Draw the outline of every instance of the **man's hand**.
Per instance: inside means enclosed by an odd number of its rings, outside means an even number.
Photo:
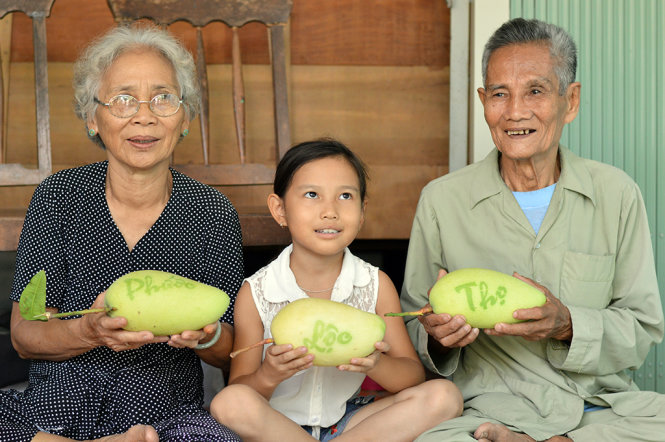
[[[515,272],[513,276],[533,286],[543,292],[548,300],[543,306],[516,310],[513,314],[513,318],[528,321],[514,324],[499,323],[495,325],[494,329],[485,329],[486,334],[494,336],[520,336],[527,340],[535,341],[552,338],[562,341],[571,341],[573,336],[572,323],[569,309],[545,287]]]
[[[445,314],[428,314],[423,316],[419,316],[418,319],[424,327],[427,333],[437,342],[446,349],[448,348],[463,347],[475,341],[479,333],[479,329],[470,327],[463,315],[456,315],[455,317]],[[441,269],[438,274],[437,281],[447,274],[446,270]]]
[[[463,315],[457,315],[452,317],[448,314],[430,314],[418,318],[429,335],[445,348],[463,347],[472,343],[479,336],[479,329],[470,327]]]

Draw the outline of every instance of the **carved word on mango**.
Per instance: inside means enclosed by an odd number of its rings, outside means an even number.
[[[486,310],[496,305],[504,305],[506,300],[507,290],[505,286],[498,286],[493,294],[490,293],[488,284],[484,281],[480,281],[478,282],[469,282],[455,287],[455,290],[459,293],[463,293],[466,297],[469,309],[472,311],[476,311],[476,305],[484,310]]]
[[[333,323],[324,323],[324,321],[319,320],[315,322],[312,338],[304,338],[304,345],[310,349],[315,349],[318,351],[328,353],[332,351],[337,342],[342,345],[347,344],[352,341],[352,335],[347,331],[339,332],[338,328]]]

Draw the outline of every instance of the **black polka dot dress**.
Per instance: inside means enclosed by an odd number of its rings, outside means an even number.
[[[105,200],[106,161],[56,173],[39,185],[30,204],[19,243],[15,277],[10,298],[16,301],[32,276],[43,268],[47,274],[47,305],[63,312],[89,308],[98,295],[119,277],[131,271],[146,269],[167,271],[221,288],[232,297],[232,303],[222,320],[229,323],[233,322],[233,301],[243,279],[243,267],[240,225],[235,209],[224,195],[212,188],[174,171],[172,195],[163,212],[151,228],[130,252],[112,218]],[[0,392],[0,441],[29,441],[39,430],[74,439],[91,439],[124,432],[135,424],[149,424],[156,428],[162,441],[227,441],[239,439],[232,431],[216,422],[203,408],[202,370],[198,356],[190,349],[176,349],[162,343],[147,345],[135,350],[115,352],[106,347],[99,347],[68,360],[60,362],[37,360],[31,362],[29,385],[25,392],[8,391]]]

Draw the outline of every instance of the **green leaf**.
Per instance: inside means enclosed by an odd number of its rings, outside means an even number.
[[[46,293],[46,274],[43,269],[33,276],[23,291],[19,303],[20,313],[23,318],[27,320],[37,320],[47,321],[49,317],[45,316],[46,309],[45,305]]]

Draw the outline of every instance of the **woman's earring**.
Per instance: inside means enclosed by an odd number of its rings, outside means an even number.
[[[96,135],[96,131],[93,129],[88,129],[88,133],[89,137],[94,137]]]
[[[189,130],[188,129],[184,129],[182,133],[182,136],[185,137],[189,134]]]

